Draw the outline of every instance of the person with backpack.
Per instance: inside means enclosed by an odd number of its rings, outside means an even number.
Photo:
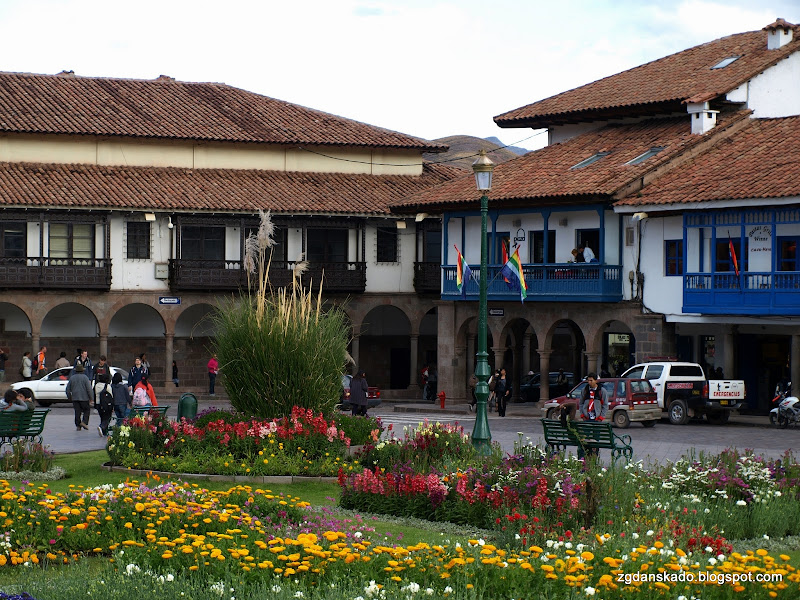
[[[47,372],[45,363],[46,359],[46,353],[47,349],[46,346],[41,346],[40,350],[35,358],[34,358],[32,367],[36,377],[38,378],[44,376]]]
[[[134,388],[132,399],[132,408],[142,408],[157,407],[158,404],[153,387],[148,381],[147,377],[144,375]]]
[[[122,374],[118,372],[113,375],[111,390],[113,398],[113,408],[115,416],[119,420],[125,419],[132,405],[132,399],[127,386],[122,384]]]
[[[96,384],[95,388],[96,396],[95,406],[100,417],[100,424],[97,429],[100,436],[104,437],[108,435],[108,429],[112,415],[114,411],[114,401],[111,384],[106,381]]]
[[[73,370],[65,389],[67,397],[73,404],[76,430],[80,431],[83,429],[88,430],[88,426],[90,415],[90,404],[93,399],[93,393],[90,380],[85,374],[83,365],[78,363]]]

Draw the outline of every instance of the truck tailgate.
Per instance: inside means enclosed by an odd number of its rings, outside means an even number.
[[[710,380],[708,383],[708,398],[712,401],[718,401],[721,405],[736,404],[745,400],[745,385],[743,381],[739,380]]]

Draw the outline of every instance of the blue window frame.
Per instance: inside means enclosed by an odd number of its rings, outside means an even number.
[[[777,271],[800,271],[800,263],[797,248],[800,241],[800,236],[792,236],[790,237],[782,237],[778,238],[778,258]]]
[[[728,239],[717,238],[716,242],[715,269],[716,272],[735,272],[734,262],[730,252],[730,244]],[[731,239],[737,261],[739,272],[747,271],[746,264],[748,246],[748,241],[746,237],[743,249],[740,238]]]
[[[681,276],[684,274],[683,255],[683,239],[677,240],[665,240],[665,276]]]

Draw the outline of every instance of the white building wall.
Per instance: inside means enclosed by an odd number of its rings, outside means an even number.
[[[398,262],[377,262],[377,225],[367,225],[365,233],[366,267],[367,280],[365,292],[370,293],[409,293],[414,291],[413,281],[415,257],[415,230],[411,228],[398,230]],[[386,222],[380,226],[392,227],[394,223]]]
[[[796,52],[787,58],[753,78],[749,83],[748,100],[748,108],[753,109],[755,118],[774,118],[800,115],[800,52]]]
[[[683,276],[665,276],[665,254],[664,241],[683,239],[683,224],[681,216],[661,218],[648,218],[642,221],[640,226],[641,238],[640,270],[645,276],[643,301],[646,307],[652,311],[667,314],[680,314],[682,310]],[[691,243],[689,256],[692,256]]]
[[[143,290],[164,291],[168,290],[168,279],[155,279],[155,263],[167,264],[170,257],[170,233],[165,219],[160,219],[151,223],[151,259],[127,259],[127,219],[120,215],[114,215],[109,219],[110,233],[110,248],[109,255],[112,260],[112,290]]]

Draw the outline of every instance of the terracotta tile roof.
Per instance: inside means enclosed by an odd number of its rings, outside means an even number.
[[[648,172],[664,164],[685,151],[709,140],[711,135],[724,135],[728,128],[748,118],[749,111],[738,112],[721,116],[716,127],[704,136],[691,134],[689,116],[647,120],[632,124],[611,125],[544,148],[496,166],[493,177],[493,185],[489,197],[490,206],[540,206],[613,199],[613,195]],[[421,192],[393,206],[397,211],[412,211],[423,206],[428,210],[451,210],[459,206],[475,208],[480,198],[475,186],[474,177],[470,174]],[[664,147],[662,151],[636,166],[625,164],[654,147]],[[611,153],[592,164],[581,168],[571,168],[601,151]]]
[[[785,23],[781,25],[777,23],[770,26],[786,26],[794,29],[793,39],[780,49],[767,50],[767,33],[763,30],[736,34],[703,44],[508,112],[493,118],[500,127],[543,127],[565,123],[605,119],[622,114],[629,116],[662,113],[678,110],[685,111],[684,101],[707,101],[725,94],[800,49],[800,27]],[[725,68],[715,69],[710,68],[732,55],[741,57]]]
[[[12,73],[0,73],[0,131],[42,134],[68,134],[221,141],[230,142],[406,148],[434,152],[446,150],[446,146],[257,94],[219,83],[199,83],[181,82],[163,76],[155,80],[140,80]]]
[[[758,198],[783,198],[800,196],[800,116],[774,119],[751,119],[747,127],[728,139],[723,140],[704,153],[654,181],[642,189],[640,193],[616,202],[614,206],[668,205],[672,204],[683,205],[696,202]]]
[[[231,212],[253,213],[260,208],[278,213],[389,214],[389,203],[425,188],[445,181],[463,172],[449,167],[425,164],[422,176],[332,174],[266,171],[222,170],[197,170],[166,168],[109,167],[20,163],[0,163],[0,208],[100,209]]]

